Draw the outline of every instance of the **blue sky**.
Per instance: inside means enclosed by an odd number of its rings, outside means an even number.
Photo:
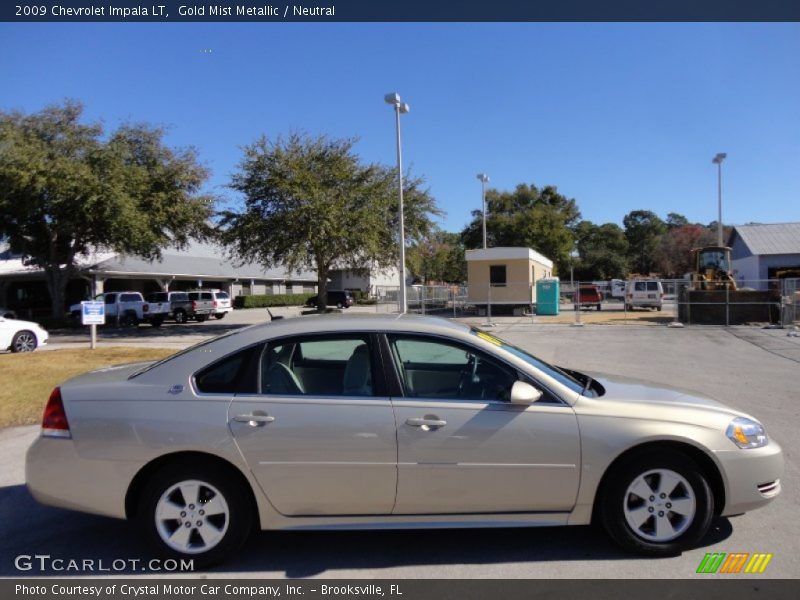
[[[423,175],[446,216],[440,224],[447,230],[460,230],[481,202],[477,172],[489,173],[492,187],[510,189],[520,182],[557,185],[561,192],[576,199],[586,220],[620,223],[630,209],[650,209],[662,216],[675,211],[704,224],[716,219],[716,171],[710,160],[718,151],[729,153],[724,168],[724,219],[725,223],[800,221],[800,24],[785,24],[21,24],[0,24],[0,108],[31,112],[69,96],[85,102],[88,119],[102,118],[110,129],[126,119],[169,125],[168,143],[194,146],[213,173],[209,188],[235,202],[235,194],[224,187],[240,156],[240,147],[265,132],[270,137],[295,130],[361,138],[356,149],[365,161],[395,164],[394,120],[383,94],[397,90],[412,109],[402,120],[404,157],[416,175]]]

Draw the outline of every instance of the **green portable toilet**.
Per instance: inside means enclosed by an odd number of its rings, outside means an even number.
[[[536,281],[536,314],[541,315],[559,315],[560,298],[559,281],[557,278],[546,278]]]

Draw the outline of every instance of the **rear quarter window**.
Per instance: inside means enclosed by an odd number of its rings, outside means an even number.
[[[254,354],[258,347],[251,347],[228,356],[197,372],[194,377],[195,385],[199,393],[218,394],[255,393],[257,384],[253,361]]]

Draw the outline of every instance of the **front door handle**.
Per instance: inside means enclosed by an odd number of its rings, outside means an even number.
[[[426,431],[437,429],[445,426],[448,423],[434,415],[426,415],[425,417],[419,418],[410,418],[405,421],[406,425],[420,428]]]
[[[254,427],[263,426],[276,420],[275,417],[264,414],[243,414],[234,416],[232,420],[241,423],[246,423]]]

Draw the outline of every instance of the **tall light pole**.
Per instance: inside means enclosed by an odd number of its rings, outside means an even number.
[[[398,178],[399,210],[399,238],[400,262],[399,266],[400,276],[399,303],[399,312],[404,315],[407,311],[406,285],[405,250],[404,215],[401,138],[400,129],[400,114],[404,114],[408,113],[410,109],[408,104],[402,103],[398,93],[394,92],[385,95],[385,102],[393,106],[395,111],[396,121],[397,172]]]
[[[727,158],[727,153],[719,153],[712,159],[712,163],[718,165],[718,246],[723,246],[723,235],[722,212],[722,173],[721,169],[723,161]]]
[[[486,250],[487,246],[486,212],[485,191],[485,184],[490,180],[487,174],[481,173],[476,176],[481,182],[482,210],[482,218],[483,248]]]

